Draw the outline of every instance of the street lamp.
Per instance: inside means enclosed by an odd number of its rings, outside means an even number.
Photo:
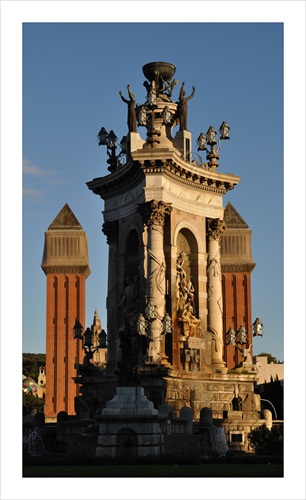
[[[236,364],[238,364],[238,351],[246,360],[249,353],[251,345],[247,350],[246,345],[248,344],[247,333],[246,329],[242,324],[236,332],[233,327],[232,328],[231,326],[226,335],[227,345],[231,345],[235,347],[235,354]]]
[[[149,329],[150,331],[150,324],[157,318],[155,309],[155,305],[148,305],[145,311],[145,315],[140,314],[136,323],[136,329],[138,334],[145,337],[147,342],[147,348],[153,340],[150,336]],[[172,332],[172,321],[170,316],[167,312],[163,318],[162,317],[162,322],[161,335],[165,335]],[[158,338],[161,340],[161,337]]]
[[[73,328],[74,332],[74,339],[83,339],[82,333],[83,329],[83,327],[79,321],[77,319]]]
[[[223,121],[219,129],[219,133],[215,130],[213,126],[210,126],[206,134],[206,135],[202,132],[199,136],[197,140],[198,147],[198,151],[207,151],[207,155],[206,157],[209,161],[208,166],[215,169],[219,165],[217,161],[219,158],[218,154],[220,147],[220,140],[229,140],[229,132],[230,128],[227,123]],[[210,147],[210,152],[207,148],[208,144]],[[214,147],[218,142],[217,148]]]
[[[263,324],[259,318],[256,318],[252,326],[253,328],[253,336],[263,336]]]
[[[236,347],[240,350],[240,349],[238,345],[242,345],[247,344],[247,332],[244,326],[242,324],[238,329],[237,333],[231,326],[227,333],[227,345],[232,345]]]
[[[85,355],[87,355],[88,359],[92,358],[94,353],[99,349],[106,348],[107,342],[106,337],[107,339],[106,331],[102,330],[99,335],[99,343],[96,345],[94,345],[93,340],[93,334],[92,329],[88,327],[82,335],[83,327],[79,321],[77,319],[73,328],[74,334],[74,339],[78,339],[82,341],[82,348],[84,351]]]
[[[97,135],[99,147],[102,145],[107,146],[107,153],[110,158],[106,162],[110,165],[108,168],[109,171],[112,172],[118,169],[119,163],[119,157],[126,152],[126,141],[125,137],[121,140],[120,144],[122,148],[121,152],[117,156],[116,153],[117,144],[116,146],[117,137],[112,129],[109,134],[103,126]],[[125,147],[125,152],[124,150]]]

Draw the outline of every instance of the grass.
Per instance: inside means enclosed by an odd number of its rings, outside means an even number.
[[[119,477],[123,478],[138,477],[283,477],[283,468],[282,464],[269,463],[251,464],[235,464],[231,463],[223,464],[213,464],[188,465],[154,465],[150,464],[140,465],[69,465],[65,464],[59,465],[24,465],[23,477]]]

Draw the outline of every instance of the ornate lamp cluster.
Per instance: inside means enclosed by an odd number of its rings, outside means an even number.
[[[106,333],[103,329],[99,335],[99,344],[94,347],[93,338],[93,332],[89,327],[85,330],[84,334],[82,333],[84,328],[77,319],[73,328],[74,332],[74,339],[82,340],[82,347],[86,355],[88,355],[88,358],[92,358],[94,353],[98,350],[107,347],[107,337]]]
[[[136,323],[136,330],[139,336],[145,337],[147,348],[147,353],[144,358],[145,364],[155,364],[154,356],[153,352],[156,347],[156,341],[160,342],[163,335],[165,335],[172,332],[172,321],[170,316],[167,312],[164,317],[160,317],[154,305],[150,304],[146,307],[144,315],[141,312]],[[160,335],[156,336],[153,335],[151,329],[151,324],[158,318],[161,320]],[[165,355],[160,356],[164,359],[166,359]],[[156,353],[160,355],[160,350]],[[149,346],[153,346],[152,348]]]
[[[232,345],[236,347],[240,350],[242,349],[238,346],[247,344],[247,332],[244,326],[242,324],[236,333],[235,329],[231,326],[227,333],[227,345]]]
[[[148,304],[145,310],[145,315],[141,314],[139,316],[136,324],[136,328],[139,335],[148,336],[148,332],[149,324],[157,318],[157,313],[154,305]],[[172,333],[172,321],[170,316],[167,312],[162,320],[162,334]]]
[[[210,126],[206,134],[206,135],[202,132],[199,136],[197,140],[198,147],[198,151],[207,151],[207,155],[206,157],[209,161],[208,166],[211,168],[217,168],[219,164],[218,163],[219,157],[218,153],[220,148],[220,140],[226,140],[230,139],[229,134],[230,128],[227,123],[223,121],[219,129],[219,133],[215,130],[213,126]],[[210,152],[207,148],[207,145],[210,146]],[[218,142],[217,148],[214,147]]]
[[[244,347],[248,344],[247,332],[244,326],[241,325],[237,332],[231,326],[226,335],[226,341],[227,345],[232,345],[246,358],[250,352],[251,344],[248,348]],[[257,317],[252,326],[253,337],[258,336],[263,336],[263,325],[260,319]]]
[[[254,322],[252,326],[253,328],[253,336],[263,336],[263,326],[264,326],[260,319],[257,317]]]
[[[117,137],[112,129],[109,134],[103,126],[97,135],[98,141],[99,146],[103,145],[107,145],[107,153],[110,158],[106,161],[109,165],[108,170],[111,172],[117,170],[120,163],[120,157],[126,154],[126,136],[123,137],[120,143],[121,149],[120,153],[117,156],[116,152],[117,144],[116,146],[117,141]]]

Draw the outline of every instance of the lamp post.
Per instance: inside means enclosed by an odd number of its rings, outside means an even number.
[[[84,328],[77,319],[73,328],[74,332],[74,339],[78,339],[82,341],[82,348],[85,354],[84,361],[84,365],[89,365],[89,360],[93,358],[93,354],[98,350],[107,347],[107,337],[106,333],[103,329],[99,335],[99,343],[96,345],[94,345],[93,340],[93,332],[89,327],[85,330],[84,334],[82,333]]]
[[[263,336],[263,324],[259,318],[256,318],[252,326],[253,330],[253,337],[259,336]]]
[[[219,133],[215,130],[213,126],[210,126],[206,134],[206,135],[202,132],[199,136],[197,140],[198,147],[198,151],[207,151],[206,159],[209,160],[208,167],[214,169],[218,167],[219,163],[218,164],[219,157],[218,153],[220,148],[220,140],[226,140],[230,139],[229,134],[230,128],[227,123],[223,121],[219,129]],[[207,145],[210,146],[210,150],[207,149]],[[217,148],[214,147],[218,142]]]
[[[110,158],[106,161],[109,165],[108,169],[111,173],[118,169],[119,163],[119,157],[126,153],[126,139],[127,138],[123,137],[120,143],[121,149],[122,147],[121,151],[117,156],[116,153],[117,144],[116,146],[117,137],[112,129],[109,134],[103,126],[97,135],[98,141],[99,146],[103,145],[107,145],[107,153]]]
[[[238,366],[238,362],[237,355],[239,351],[242,356],[246,357],[246,350],[248,353],[248,351],[244,346],[248,345],[247,333],[246,329],[242,324],[236,332],[233,327],[232,328],[231,326],[226,335],[227,345],[231,345],[235,347],[236,361],[235,361]],[[251,347],[250,345],[249,348]]]

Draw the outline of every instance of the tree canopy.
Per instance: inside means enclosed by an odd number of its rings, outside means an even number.
[[[39,373],[39,369],[41,366],[45,366],[46,360],[46,355],[44,354],[27,353],[23,353],[22,360],[22,365],[23,375],[27,377],[31,377],[36,382],[38,378]]]

